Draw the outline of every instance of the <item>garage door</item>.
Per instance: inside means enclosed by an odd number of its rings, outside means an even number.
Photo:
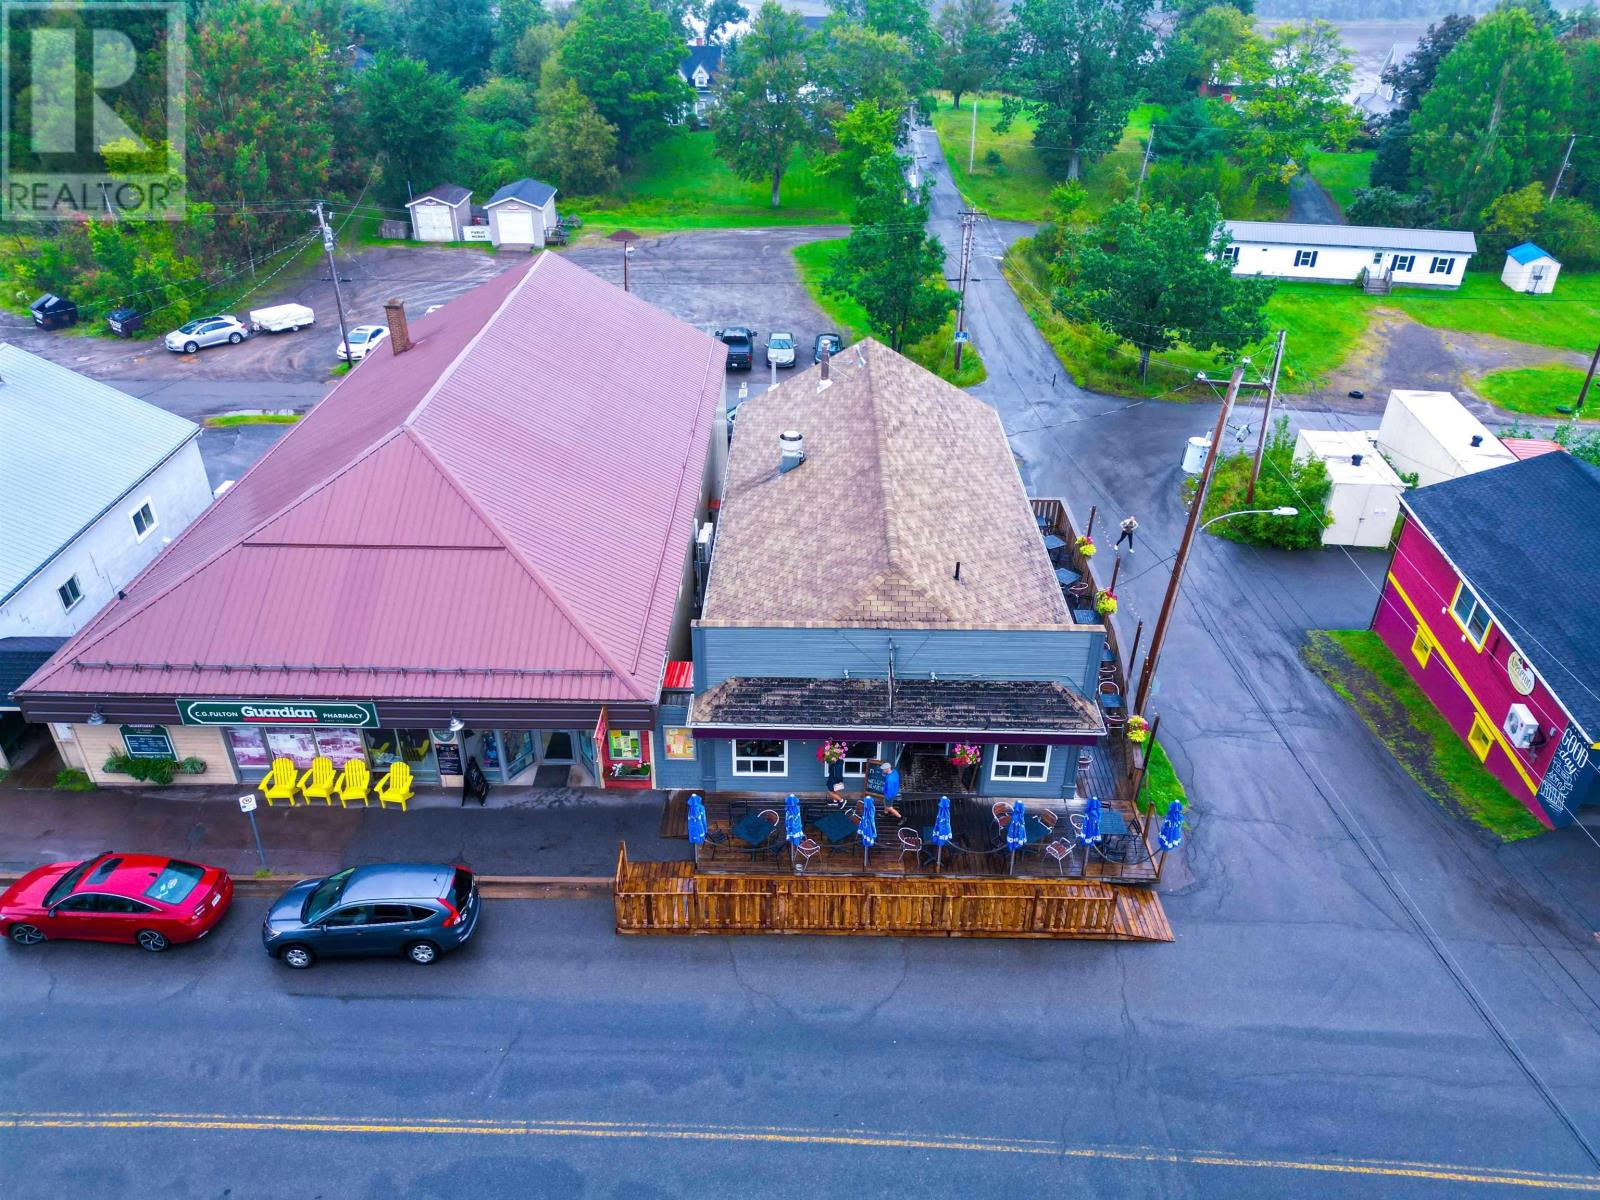
[[[449,210],[446,206],[428,204],[419,206],[414,210],[417,214],[417,230],[419,239],[425,241],[451,241],[453,233]]]
[[[533,245],[537,240],[536,235],[535,214],[529,210],[515,211],[502,210],[498,218],[498,225],[501,243],[515,245]]]

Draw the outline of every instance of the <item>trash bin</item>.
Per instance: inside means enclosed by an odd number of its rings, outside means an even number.
[[[1194,436],[1188,439],[1182,463],[1182,469],[1186,474],[1197,475],[1201,473],[1211,444],[1211,438],[1209,434],[1201,436]]]
[[[76,304],[68,299],[52,293],[44,293],[29,305],[35,324],[42,329],[53,329],[67,327],[76,323],[78,319],[78,310]]]
[[[126,307],[121,307],[111,311],[107,317],[107,325],[113,333],[122,338],[129,338],[142,328],[143,318],[136,310]]]

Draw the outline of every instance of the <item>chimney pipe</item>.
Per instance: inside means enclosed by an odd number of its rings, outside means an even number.
[[[1351,455],[1351,465],[1358,467],[1362,464],[1363,459],[1363,455],[1359,453],[1355,453]]]
[[[784,474],[797,468],[805,461],[804,441],[803,434],[797,430],[786,430],[779,434],[780,454],[779,473]]]
[[[961,576],[961,563],[959,560],[955,562],[954,573],[954,579],[959,583]]]
[[[820,379],[825,380],[830,379],[830,360],[831,356],[830,352],[831,346],[830,342],[824,341],[821,349],[820,368]]]
[[[1482,435],[1473,434],[1470,440],[1470,445],[1475,448],[1480,447],[1483,440]]]
[[[392,353],[399,356],[411,347],[412,343],[410,338],[404,303],[398,299],[389,299],[384,306]]]

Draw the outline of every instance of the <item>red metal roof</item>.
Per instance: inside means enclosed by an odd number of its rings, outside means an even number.
[[[684,660],[671,660],[667,663],[663,686],[664,690],[690,690],[693,686],[693,662]]]
[[[335,696],[600,701],[656,698],[722,378],[723,348],[715,340],[556,256],[545,253],[412,324],[413,350],[368,357],[94,620],[18,691],[32,693]]]
[[[1549,453],[1565,450],[1559,443],[1545,439],[1502,437],[1500,442],[1519,460],[1525,460]]]

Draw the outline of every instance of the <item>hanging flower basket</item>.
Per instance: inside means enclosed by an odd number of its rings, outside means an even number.
[[[983,752],[982,747],[972,744],[956,744],[953,748],[949,758],[952,765],[963,768],[975,766],[981,762]]]
[[[1091,558],[1095,555],[1097,548],[1095,543],[1091,536],[1083,535],[1075,539],[1074,546],[1078,553],[1086,559]]]
[[[846,756],[848,748],[847,743],[841,740],[828,739],[823,741],[816,752],[817,760],[825,764],[832,764],[842,761]]]
[[[1100,616],[1109,616],[1117,611],[1118,603],[1115,593],[1102,589],[1096,593],[1094,601],[1094,609]]]
[[[1149,739],[1149,722],[1141,716],[1133,715],[1128,718],[1126,726],[1126,736],[1128,741],[1136,745],[1143,745]]]

